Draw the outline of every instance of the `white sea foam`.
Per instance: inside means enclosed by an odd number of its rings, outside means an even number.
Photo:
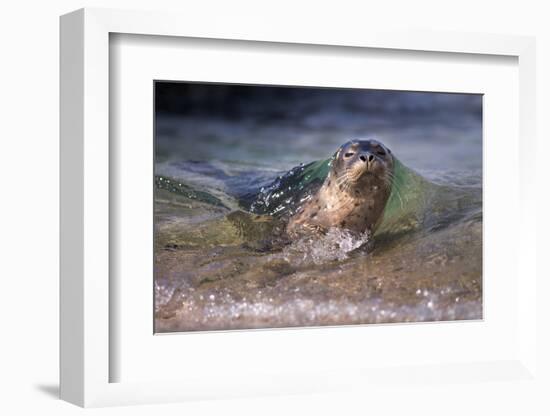
[[[368,233],[357,235],[346,230],[335,228],[330,228],[326,234],[303,237],[284,249],[282,256],[288,261],[319,264],[329,261],[340,261],[345,260],[352,251],[364,245],[369,241],[369,237]]]

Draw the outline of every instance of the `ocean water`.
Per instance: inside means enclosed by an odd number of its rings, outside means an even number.
[[[482,319],[482,97],[477,95],[345,90],[287,89],[282,93],[273,89],[259,91],[227,89],[221,92],[213,85],[172,88],[166,84],[157,90],[155,192],[155,331],[161,332],[432,321]],[[390,200],[382,224],[372,238],[351,235],[344,230],[330,229],[326,235],[287,241],[281,232],[285,212],[291,212],[305,192],[313,192],[323,179],[323,164],[343,142],[363,138],[375,138],[388,146],[403,166],[403,173]]]

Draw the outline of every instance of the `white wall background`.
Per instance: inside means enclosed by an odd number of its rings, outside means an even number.
[[[3,3],[0,13],[0,177],[2,193],[0,204],[0,277],[3,283],[0,298],[1,335],[0,348],[0,413],[6,415],[29,414],[76,414],[82,410],[57,400],[58,370],[58,65],[58,16],[83,6],[184,11],[205,19],[212,13],[225,15],[229,20],[234,14],[260,15],[284,23],[287,19],[303,21],[305,31],[312,20],[334,27],[350,25],[367,26],[373,23],[387,22],[392,25],[448,30],[536,35],[538,39],[538,117],[539,145],[535,156],[539,160],[540,218],[548,209],[548,162],[550,130],[546,121],[550,112],[550,32],[545,1],[462,0],[458,1],[427,0],[401,1],[380,0],[346,1],[239,1],[103,0],[74,1],[64,0],[13,0]],[[397,392],[389,388],[386,395],[371,398],[366,390],[364,397],[351,397],[344,393],[330,395],[208,402],[93,410],[101,415],[146,414],[157,412],[164,414],[316,414],[473,414],[548,414],[550,406],[541,391],[499,383],[484,392],[475,387],[465,385],[437,386],[438,394],[427,394],[420,388]],[[544,350],[550,351],[547,332],[549,307],[541,303],[541,313],[545,314],[545,322],[539,324],[544,341]],[[549,220],[540,222],[539,247],[543,255],[542,245],[549,230]],[[550,285],[545,282],[537,288],[540,294],[550,293]],[[548,367],[548,359],[542,356],[543,364]],[[550,278],[547,267],[544,272]]]

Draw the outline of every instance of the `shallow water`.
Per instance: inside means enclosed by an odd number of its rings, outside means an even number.
[[[367,121],[327,106],[301,111],[301,124],[250,119],[236,121],[219,118],[157,116],[157,149],[155,210],[155,332],[429,321],[475,319],[482,318],[482,216],[481,183],[481,123],[472,112],[463,113],[458,121],[446,113],[437,117],[416,107],[397,124],[388,119],[388,105],[382,116],[371,110]],[[389,146],[403,164],[380,226],[372,239],[332,228],[326,235],[289,241],[283,231],[285,218],[300,201],[319,186],[326,172],[326,159],[347,139],[373,136]]]
[[[156,331],[174,331],[274,327],[469,319],[481,318],[481,267],[482,233],[480,188],[475,186],[437,185],[414,175],[414,193],[403,190],[389,201],[385,219],[372,240],[333,228],[324,236],[304,237],[295,241],[285,241],[277,215],[250,215],[243,208],[250,208],[250,201],[225,194],[219,189],[198,192],[171,178],[159,177],[156,193],[156,234],[155,257],[156,293]],[[233,173],[229,182],[239,190],[241,182],[263,180],[267,172]],[[194,171],[193,184],[201,183],[196,163],[188,165]],[[216,182],[207,167],[201,166],[206,176],[204,183]],[[190,177],[185,170],[186,164],[179,164],[183,177]],[[292,208],[292,201],[283,198],[286,207]],[[271,211],[279,213],[277,203]],[[174,174],[175,166],[166,167]],[[464,182],[472,182],[469,176]]]

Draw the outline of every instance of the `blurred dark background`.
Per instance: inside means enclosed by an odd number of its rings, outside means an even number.
[[[419,169],[433,169],[453,167],[457,169],[480,169],[482,154],[482,95],[468,94],[353,89],[264,86],[156,81],[155,88],[156,153],[158,161],[173,160],[222,160],[226,162],[247,163],[284,169],[299,163],[327,157],[342,143],[353,138],[376,138],[389,145],[403,162]]]

